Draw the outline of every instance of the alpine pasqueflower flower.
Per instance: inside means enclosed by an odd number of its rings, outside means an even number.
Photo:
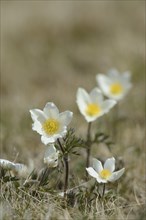
[[[108,113],[111,108],[116,104],[116,101],[114,100],[109,100],[111,99],[105,100],[104,101],[103,96],[101,92],[98,88],[95,88],[88,94],[85,89],[81,88],[80,87],[77,91],[77,104],[81,114],[84,116],[87,122],[91,122],[96,120],[99,117],[105,114],[106,113]]]
[[[46,146],[46,149],[44,157],[44,163],[49,167],[57,167],[58,165],[58,159],[59,151],[57,151],[54,145],[55,144],[50,144]]]
[[[35,109],[30,110],[31,116],[33,121],[32,130],[37,131],[41,136],[41,141],[46,145],[50,143],[54,143],[57,139],[63,137],[67,132],[67,127],[68,125],[71,121],[73,114],[71,111],[67,111],[60,113],[59,112],[59,111],[55,104],[51,102],[48,102],[45,106],[43,110]]]
[[[90,167],[86,168],[87,171],[89,175],[90,175],[96,179],[98,181],[96,182],[102,183],[113,182],[120,178],[123,174],[125,170],[125,168],[120,169],[122,170],[116,171],[114,173],[115,167],[115,158],[113,157],[108,159],[107,159],[104,164],[104,166],[102,166],[102,163],[98,160],[94,158],[93,159],[93,167]]]
[[[96,79],[98,84],[100,88],[106,97],[111,98],[118,101],[122,99],[127,93],[132,86],[131,81],[130,83],[131,73],[128,71],[124,72],[123,74],[119,73],[116,69],[112,69],[105,75],[100,73],[96,75]]]

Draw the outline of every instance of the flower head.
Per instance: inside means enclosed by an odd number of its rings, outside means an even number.
[[[26,165],[19,163],[15,163],[8,160],[2,159],[0,159],[0,167],[1,167],[6,170],[9,170],[13,172],[13,174],[18,175],[22,177],[27,175],[28,171],[28,169]]]
[[[15,163],[12,162],[8,160],[4,159],[0,159],[0,167],[2,167],[2,168],[7,170],[11,170],[15,168]]]
[[[52,143],[56,141],[56,139],[63,137],[67,132],[67,126],[71,121],[73,114],[73,113],[69,111],[64,111],[66,112],[59,113],[59,111],[55,104],[51,102],[48,102],[45,106],[43,110],[35,109],[30,110],[31,116],[34,123],[33,122],[32,128],[33,130],[38,132],[41,136],[41,141],[46,145],[50,143]]]
[[[87,122],[91,122],[96,120],[99,117],[106,113],[108,113],[111,108],[116,104],[116,101],[114,100],[104,100],[101,91],[97,88],[95,88],[88,94],[85,89],[81,88],[79,88],[77,92],[77,104],[81,113],[85,118]]]
[[[98,160],[94,158],[93,161],[93,169],[92,167],[86,168],[86,169],[89,174],[90,175],[95,178],[96,178],[97,182],[102,183],[113,182],[120,178],[123,174],[125,170],[125,168],[122,169],[118,171],[114,172],[115,168],[115,158],[113,157],[108,159],[107,159],[104,164],[104,166],[102,166],[102,163]]]
[[[122,99],[127,93],[132,86],[131,82],[130,81],[131,73],[127,71],[122,74],[121,74],[115,69],[111,69],[108,73],[107,75],[101,74],[97,74],[96,79],[98,84],[100,88],[106,97],[111,98],[118,101]]]
[[[51,144],[47,146],[46,145],[46,149],[44,157],[44,163],[49,167],[57,167],[58,165],[58,159],[59,151],[57,151],[54,145],[55,144]]]

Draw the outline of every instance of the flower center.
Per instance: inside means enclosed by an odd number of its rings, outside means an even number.
[[[105,169],[103,169],[100,173],[101,178],[106,179],[108,179],[111,175],[112,174],[109,170]]]
[[[88,104],[86,111],[86,113],[90,116],[94,116],[100,113],[101,111],[101,110],[100,106],[94,103],[89,103],[91,104]]]
[[[110,90],[112,94],[117,95],[121,93],[122,93],[123,89],[122,85],[119,83],[115,83],[111,85]]]
[[[43,125],[43,129],[46,133],[46,134],[50,135],[54,135],[56,132],[57,134],[57,132],[59,129],[59,122],[57,120],[53,119],[49,119],[45,121]]]

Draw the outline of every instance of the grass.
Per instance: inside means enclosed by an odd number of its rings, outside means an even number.
[[[36,219],[67,220],[71,219],[80,220],[92,219],[107,220],[144,220],[146,215],[145,206],[145,150],[144,146],[145,134],[145,82],[144,73],[145,69],[144,56],[144,1],[132,1],[76,2],[54,2],[48,1],[36,2],[1,1],[1,7],[1,111],[1,158],[23,163],[29,166],[30,172],[34,169],[30,180],[26,183],[26,176],[15,181],[13,173],[4,174],[1,170],[1,204],[0,211],[1,219]],[[37,108],[42,109],[47,101],[52,101],[57,105],[60,111],[71,110],[74,114],[71,125],[75,130],[76,136],[86,139],[87,124],[79,112],[76,103],[76,92],[79,86],[89,91],[96,86],[95,76],[99,72],[107,73],[108,68],[116,67],[122,72],[128,69],[132,72],[133,87],[129,93],[119,105],[118,121],[114,119],[114,109],[107,115],[103,117],[93,124],[92,136],[98,131],[110,135],[110,141],[114,142],[109,149],[105,143],[93,144],[91,155],[104,160],[109,157],[114,156],[117,160],[116,168],[126,167],[126,171],[119,181],[107,185],[104,200],[99,199],[97,192],[102,190],[102,186],[95,185],[94,181],[91,177],[87,183],[85,179],[85,162],[86,154],[83,148],[79,149],[80,156],[72,155],[70,159],[70,166],[69,189],[73,188],[68,196],[67,207],[58,193],[62,191],[64,178],[61,163],[59,169],[47,169],[43,163],[44,147],[40,140],[39,135],[31,130],[32,121],[28,109]]]

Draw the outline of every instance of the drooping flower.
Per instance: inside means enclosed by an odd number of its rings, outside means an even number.
[[[15,163],[8,160],[2,159],[0,159],[0,167],[1,167],[6,170],[12,171],[14,175],[17,175],[23,177],[21,176],[26,176],[28,173],[28,169],[26,165],[19,163]]]
[[[132,85],[130,81],[131,77],[131,73],[128,71],[125,72],[121,74],[116,69],[112,69],[106,74],[108,75],[102,74],[100,74],[100,73],[96,75],[96,79],[98,84],[100,88],[106,97],[111,98],[118,101],[122,99],[127,93],[132,86]]]
[[[41,141],[46,145],[50,143],[54,143],[57,139],[63,137],[67,132],[67,127],[68,125],[71,121],[73,114],[71,111],[67,111],[60,113],[59,112],[59,111],[55,104],[51,102],[48,102],[45,106],[43,110],[35,109],[30,110],[31,116],[34,123],[33,122],[32,128],[33,130],[38,132],[41,136]]]
[[[8,160],[4,159],[0,159],[0,167],[1,167],[6,170],[11,170],[15,168],[15,163],[12,162]]]
[[[101,92],[98,88],[95,88],[88,94],[85,89],[81,88],[79,88],[77,92],[77,104],[81,113],[85,118],[87,122],[91,122],[96,120],[99,117],[105,114],[106,113],[108,113],[111,108],[116,104],[116,101],[114,100],[109,100],[111,99],[105,100],[104,101],[103,96]]]
[[[58,165],[58,159],[59,151],[57,151],[54,145],[55,144],[50,144],[46,146],[46,149],[44,157],[44,163],[49,167],[57,167]]]
[[[125,168],[120,169],[122,170],[116,171],[114,173],[115,167],[115,158],[113,157],[108,159],[107,159],[104,164],[104,166],[102,166],[102,163],[98,160],[94,158],[93,159],[93,167],[86,168],[87,171],[89,175],[90,175],[96,179],[98,181],[96,182],[102,183],[113,182],[120,178],[123,174],[125,170]]]

